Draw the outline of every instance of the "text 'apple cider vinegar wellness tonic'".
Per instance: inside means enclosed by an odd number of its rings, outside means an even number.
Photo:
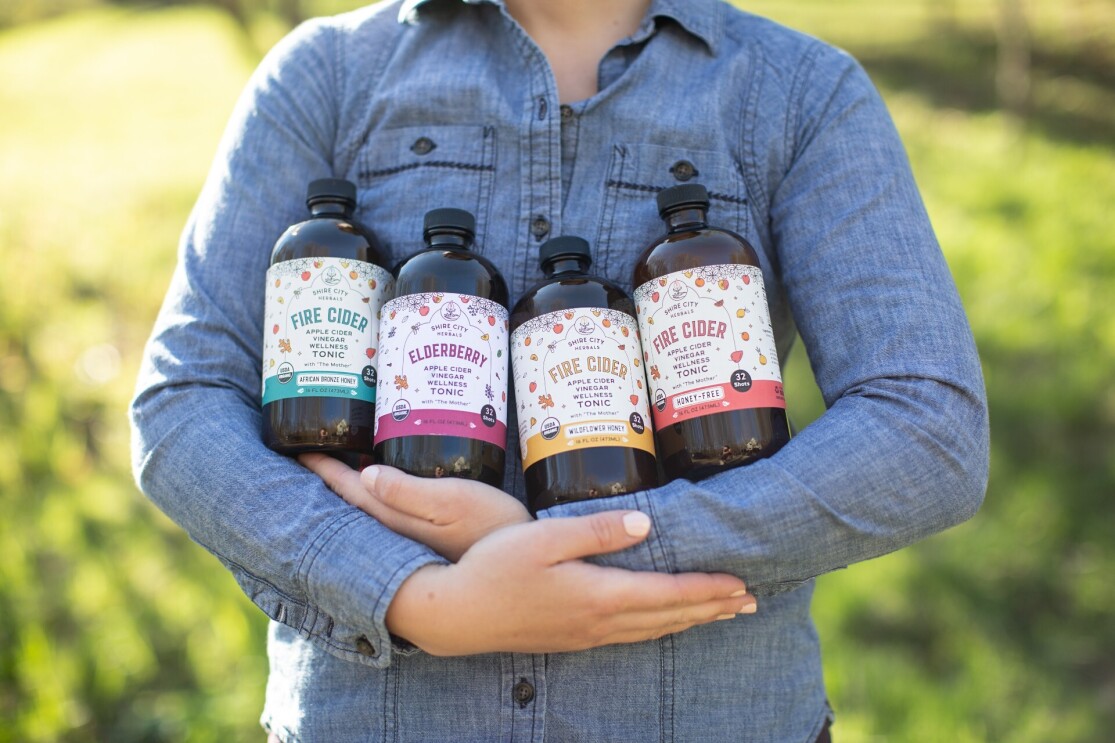
[[[377,461],[419,476],[434,477],[452,476],[478,480],[497,487],[502,481],[505,461],[507,392],[508,294],[506,283],[492,263],[471,250],[476,228],[473,214],[459,209],[444,208],[428,211],[423,222],[426,247],[403,262],[398,270],[394,298],[385,304],[380,329],[381,352],[374,451]]]
[[[276,241],[266,279],[262,383],[263,439],[268,447],[288,455],[311,451],[327,451],[355,466],[370,464],[376,392],[375,341],[381,307],[393,288],[393,277],[385,268],[385,256],[372,233],[353,219],[357,187],[343,179],[320,179],[309,183],[307,199],[311,219],[292,226]]]
[[[660,191],[657,204],[668,233],[647,248],[634,267],[634,293],[652,396],[651,403],[658,453],[667,477],[697,480],[721,470],[770,456],[790,440],[783,389],[762,274],[755,249],[738,234],[708,226],[707,214],[710,202],[707,190],[701,184],[685,184]]]
[[[546,279],[523,295],[511,314],[511,349],[520,441],[528,501],[532,513],[559,503],[653,488],[659,485],[634,305],[620,286],[587,273],[591,263],[589,244],[581,238],[565,235],[542,244],[539,261]]]

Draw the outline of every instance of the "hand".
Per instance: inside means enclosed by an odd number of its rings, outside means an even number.
[[[451,561],[456,561],[478,540],[501,527],[531,521],[530,515],[519,501],[502,491],[476,481],[457,478],[430,479],[411,476],[390,467],[375,464],[359,473],[336,459],[322,454],[302,454],[298,461],[322,478],[324,482],[347,502],[361,509],[397,533],[427,545]]]
[[[650,519],[639,511],[609,511],[582,517],[549,519],[502,528],[477,542],[453,565],[423,566],[403,582],[389,607],[386,619],[387,629],[432,654],[448,656],[490,652],[542,653],[580,650],[609,644],[638,642],[685,630],[693,626],[756,611],[756,602],[739,578],[723,574],[692,573],[672,575],[596,566],[578,558],[615,551],[640,543],[650,531]]]

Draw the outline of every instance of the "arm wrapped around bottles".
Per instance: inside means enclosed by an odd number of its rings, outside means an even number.
[[[842,399],[829,413],[804,430],[773,457],[694,483],[681,478],[655,490],[555,507],[541,513],[540,517],[570,516],[617,508],[634,508],[650,514],[654,527],[647,543],[621,553],[593,559],[605,564],[660,572],[723,571],[742,577],[755,595],[770,595],[795,587],[817,575],[887,553],[968,519],[980,507],[986,482],[986,461],[981,459],[982,406],[971,395],[930,379],[881,382]],[[958,424],[935,430],[924,428],[903,409],[902,393],[936,397],[960,415]]]

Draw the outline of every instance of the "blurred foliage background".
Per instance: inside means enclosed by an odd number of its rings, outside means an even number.
[[[1110,215],[1115,201],[1115,4],[1109,0],[756,0],[738,4],[848,48],[866,64],[892,109],[971,318],[984,361],[993,425],[992,475],[986,505],[974,520],[907,550],[821,578],[816,605],[839,741],[1108,741],[1115,729],[1115,320],[1115,232]],[[149,3],[94,0],[6,0],[0,9],[0,263],[6,276],[0,302],[0,742],[261,740],[257,722],[266,674],[264,619],[217,564],[138,494],[129,475],[126,409],[142,348],[173,267],[176,242],[236,96],[260,55],[300,18],[356,7],[358,0],[220,0]],[[822,407],[801,351],[788,365],[787,387],[799,425],[819,415]]]

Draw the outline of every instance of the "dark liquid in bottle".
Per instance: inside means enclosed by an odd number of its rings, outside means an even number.
[[[505,462],[506,414],[500,420],[496,409],[506,405],[507,386],[506,313],[508,286],[491,261],[470,251],[475,227],[472,215],[457,209],[436,209],[427,214],[425,226],[426,248],[404,261],[398,269],[394,302],[387,304],[380,336],[394,332],[398,338],[397,349],[387,356],[388,339],[383,341],[385,352],[380,364],[380,421],[374,450],[377,461],[423,477],[457,477],[473,479],[498,487],[502,482]],[[385,431],[395,423],[413,425],[422,408],[417,396],[432,389],[431,384],[468,397],[469,409],[450,422],[467,435],[451,435],[440,421],[455,415],[434,413],[404,435],[385,437]],[[420,326],[429,321],[429,325],[461,324],[465,332],[432,340],[402,341],[415,325]],[[418,375],[431,366],[444,367],[437,378],[421,381]],[[485,299],[497,306],[477,317],[471,314]],[[443,426],[434,436],[420,433],[433,425]],[[489,433],[502,430],[499,444]],[[469,377],[467,390],[456,376]],[[490,442],[477,437],[476,432],[489,434]],[[446,323],[431,322],[440,313]],[[398,306],[395,317],[390,317],[391,308]],[[477,385],[473,371],[482,377]]]
[[[680,282],[679,297],[692,297],[695,289],[714,302],[721,296],[728,298],[740,284],[742,277],[700,279],[699,274],[717,266],[760,266],[754,247],[737,234],[707,225],[708,196],[702,185],[688,184],[663,191],[659,197],[659,207],[668,228],[668,234],[648,247],[635,265],[634,280],[637,298],[646,292],[639,287],[649,287],[665,296]],[[791,439],[783,400],[780,406],[764,406],[710,413],[656,426],[657,452],[667,478],[702,479],[725,469],[747,464],[775,453]],[[734,399],[733,392],[752,385],[748,369],[760,374],[768,364],[777,364],[772,333],[764,349],[754,349],[756,330],[739,330],[743,326],[733,320],[738,312],[769,316],[762,293],[762,310],[731,310],[731,299],[727,299],[728,314],[721,318],[721,307],[706,316],[710,322],[724,322],[735,346],[732,362],[740,371],[724,375],[725,399]],[[656,326],[646,326],[647,313],[643,312],[640,319],[644,349],[652,346],[669,325],[660,318]],[[715,341],[719,326],[690,324],[689,333],[706,334]],[[781,398],[781,381],[771,386]],[[748,281],[748,286],[760,282],[762,277]],[[672,339],[669,335],[660,341],[663,346]]]
[[[356,191],[354,184],[338,179],[323,179],[310,184],[307,201],[312,218],[287,230],[276,242],[268,275],[268,306],[265,321],[265,384],[271,371],[271,387],[278,395],[293,394],[263,404],[262,436],[267,447],[287,455],[316,451],[327,452],[356,468],[371,464],[375,381],[374,354],[377,313],[391,288],[392,280],[383,251],[372,233],[353,219]],[[343,367],[349,369],[347,378],[360,395],[354,398],[349,388],[328,385],[302,386],[303,394],[295,394],[303,374],[331,374]],[[324,351],[308,330],[345,332],[345,342]],[[326,290],[339,301],[318,301],[314,292]],[[314,367],[305,363],[316,351],[328,355],[328,362],[315,358]]]
[[[586,274],[590,261],[587,243],[578,238],[558,237],[542,246],[542,268],[549,278],[523,295],[511,314],[512,352],[521,437],[530,445],[549,446],[546,436],[566,450],[544,456],[528,465],[529,456],[524,459],[528,506],[533,513],[557,504],[653,488],[660,484],[652,441],[644,377],[637,336],[634,304],[618,284]],[[586,436],[569,435],[566,429],[541,429],[552,409],[539,410],[536,398],[561,401],[564,394],[570,407],[563,412],[553,409],[554,419],[591,429],[599,418],[622,419],[627,427],[623,434],[610,434],[606,438],[641,442],[641,446],[585,444]],[[548,343],[555,343],[555,351],[547,356]],[[570,420],[570,413],[581,418]]]

